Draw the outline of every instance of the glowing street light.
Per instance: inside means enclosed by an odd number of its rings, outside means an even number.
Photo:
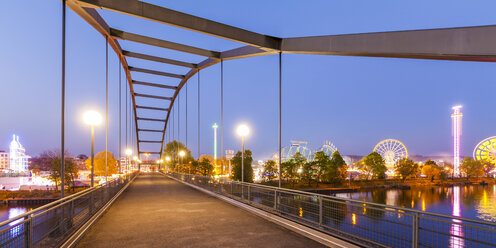
[[[101,115],[97,112],[93,110],[89,110],[91,111],[87,111],[83,116],[83,120],[84,118],[85,123],[91,126],[96,126],[102,123],[102,119]]]
[[[94,127],[98,125],[102,122],[102,118],[100,114],[93,110],[91,110],[86,112],[83,116],[84,122],[89,125],[90,125],[91,129],[91,187],[94,187],[94,136],[95,130],[94,132]]]
[[[242,165],[241,171],[242,176],[242,180],[240,181],[244,182],[244,139],[249,133],[249,127],[243,124],[239,126],[238,126],[237,130],[237,134],[242,137],[242,161],[241,159]]]

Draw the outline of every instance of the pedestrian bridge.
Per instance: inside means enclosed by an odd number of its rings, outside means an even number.
[[[169,174],[154,172],[128,175],[64,198],[6,221],[0,223],[0,247],[235,247],[451,247],[493,247],[496,242],[496,223],[476,220],[348,199],[262,185],[217,179],[195,175],[173,173]]]
[[[214,197],[199,191],[184,184],[158,173],[151,173],[138,176],[135,180],[104,215],[94,224],[75,247],[237,247],[325,247],[324,245],[291,231]]]
[[[66,197],[6,221],[0,223],[0,247],[250,247],[320,247],[324,245],[340,247],[360,246],[369,247],[493,247],[496,242],[496,227],[493,223],[305,192],[232,181],[222,181],[195,175],[175,174],[167,175],[155,173],[138,175],[134,173]],[[63,0],[62,29],[62,67],[61,150],[65,151],[65,15],[67,6],[96,30],[105,38],[106,54],[106,95],[108,99],[108,46],[114,50],[124,71],[132,107],[129,121],[135,138],[133,154],[155,155],[160,160],[165,142],[175,140],[175,134],[169,127],[174,121],[173,109],[177,109],[177,135],[179,140],[179,127],[188,125],[188,119],[180,124],[178,99],[182,89],[187,89],[188,80],[197,75],[199,90],[199,71],[220,63],[220,116],[221,145],[223,134],[223,61],[259,56],[274,55],[279,57],[278,83],[278,118],[279,158],[281,158],[282,92],[282,54],[312,54],[492,62],[496,61],[496,26],[463,27],[440,29],[287,38],[265,35],[136,0]],[[238,43],[238,48],[215,51],[112,28],[96,9],[113,12],[172,26]],[[131,49],[125,50],[121,47],[120,40],[176,51],[181,54],[199,56],[203,60],[189,61],[187,56],[182,60],[160,57],[155,54],[143,54]],[[152,70],[145,63],[161,63],[188,69],[185,73]],[[169,79],[168,84],[138,80],[135,74],[160,76]],[[200,89],[198,95],[198,139],[192,143],[200,145]],[[144,67],[129,66],[128,58],[138,59]],[[158,94],[156,89],[166,89],[168,93]],[[62,154],[62,172],[65,161]],[[188,135],[186,127],[186,145]]]

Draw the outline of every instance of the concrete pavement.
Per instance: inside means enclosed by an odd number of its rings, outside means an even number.
[[[325,247],[316,242],[243,210],[157,173],[141,174],[135,181],[117,200],[114,204],[88,232],[79,243],[77,247],[204,247]]]

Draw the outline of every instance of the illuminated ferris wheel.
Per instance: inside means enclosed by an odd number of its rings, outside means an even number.
[[[484,139],[480,142],[476,146],[473,153],[473,157],[477,160],[488,160],[492,162],[494,164],[496,164],[496,136],[495,136]]]
[[[399,159],[408,158],[408,152],[405,145],[401,142],[397,140],[393,139],[387,139],[378,143],[375,147],[373,151],[379,153],[385,161],[386,165],[394,165]]]

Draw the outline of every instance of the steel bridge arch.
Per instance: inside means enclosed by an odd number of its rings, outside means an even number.
[[[224,24],[136,0],[66,0],[67,6],[87,22],[96,30],[107,39],[108,43],[117,55],[125,72],[131,95],[136,131],[138,154],[146,153],[140,150],[140,144],[138,120],[147,119],[137,116],[137,107],[135,97],[151,97],[147,95],[139,94],[134,91],[133,84],[138,84],[132,78],[130,71],[138,71],[180,78],[181,80],[177,86],[160,85],[174,90],[172,97],[161,97],[170,101],[169,108],[150,108],[167,112],[165,119],[154,119],[165,123],[163,130],[153,130],[162,133],[161,147],[159,152],[152,153],[161,154],[171,110],[178,95],[189,79],[201,70],[226,60],[283,53],[313,54],[351,56],[406,58],[469,61],[496,62],[496,29],[496,25],[486,26],[387,32],[288,38],[281,38],[260,34]],[[169,25],[241,43],[247,45],[226,51],[217,52],[166,41],[113,29],[109,26],[95,8],[108,10]],[[122,39],[154,46],[207,57],[198,64],[190,63],[125,51],[120,46],[118,39]],[[127,62],[126,57],[130,57],[182,66],[192,68],[184,75],[179,75],[130,67]],[[145,83],[144,85],[160,87],[152,83]]]

